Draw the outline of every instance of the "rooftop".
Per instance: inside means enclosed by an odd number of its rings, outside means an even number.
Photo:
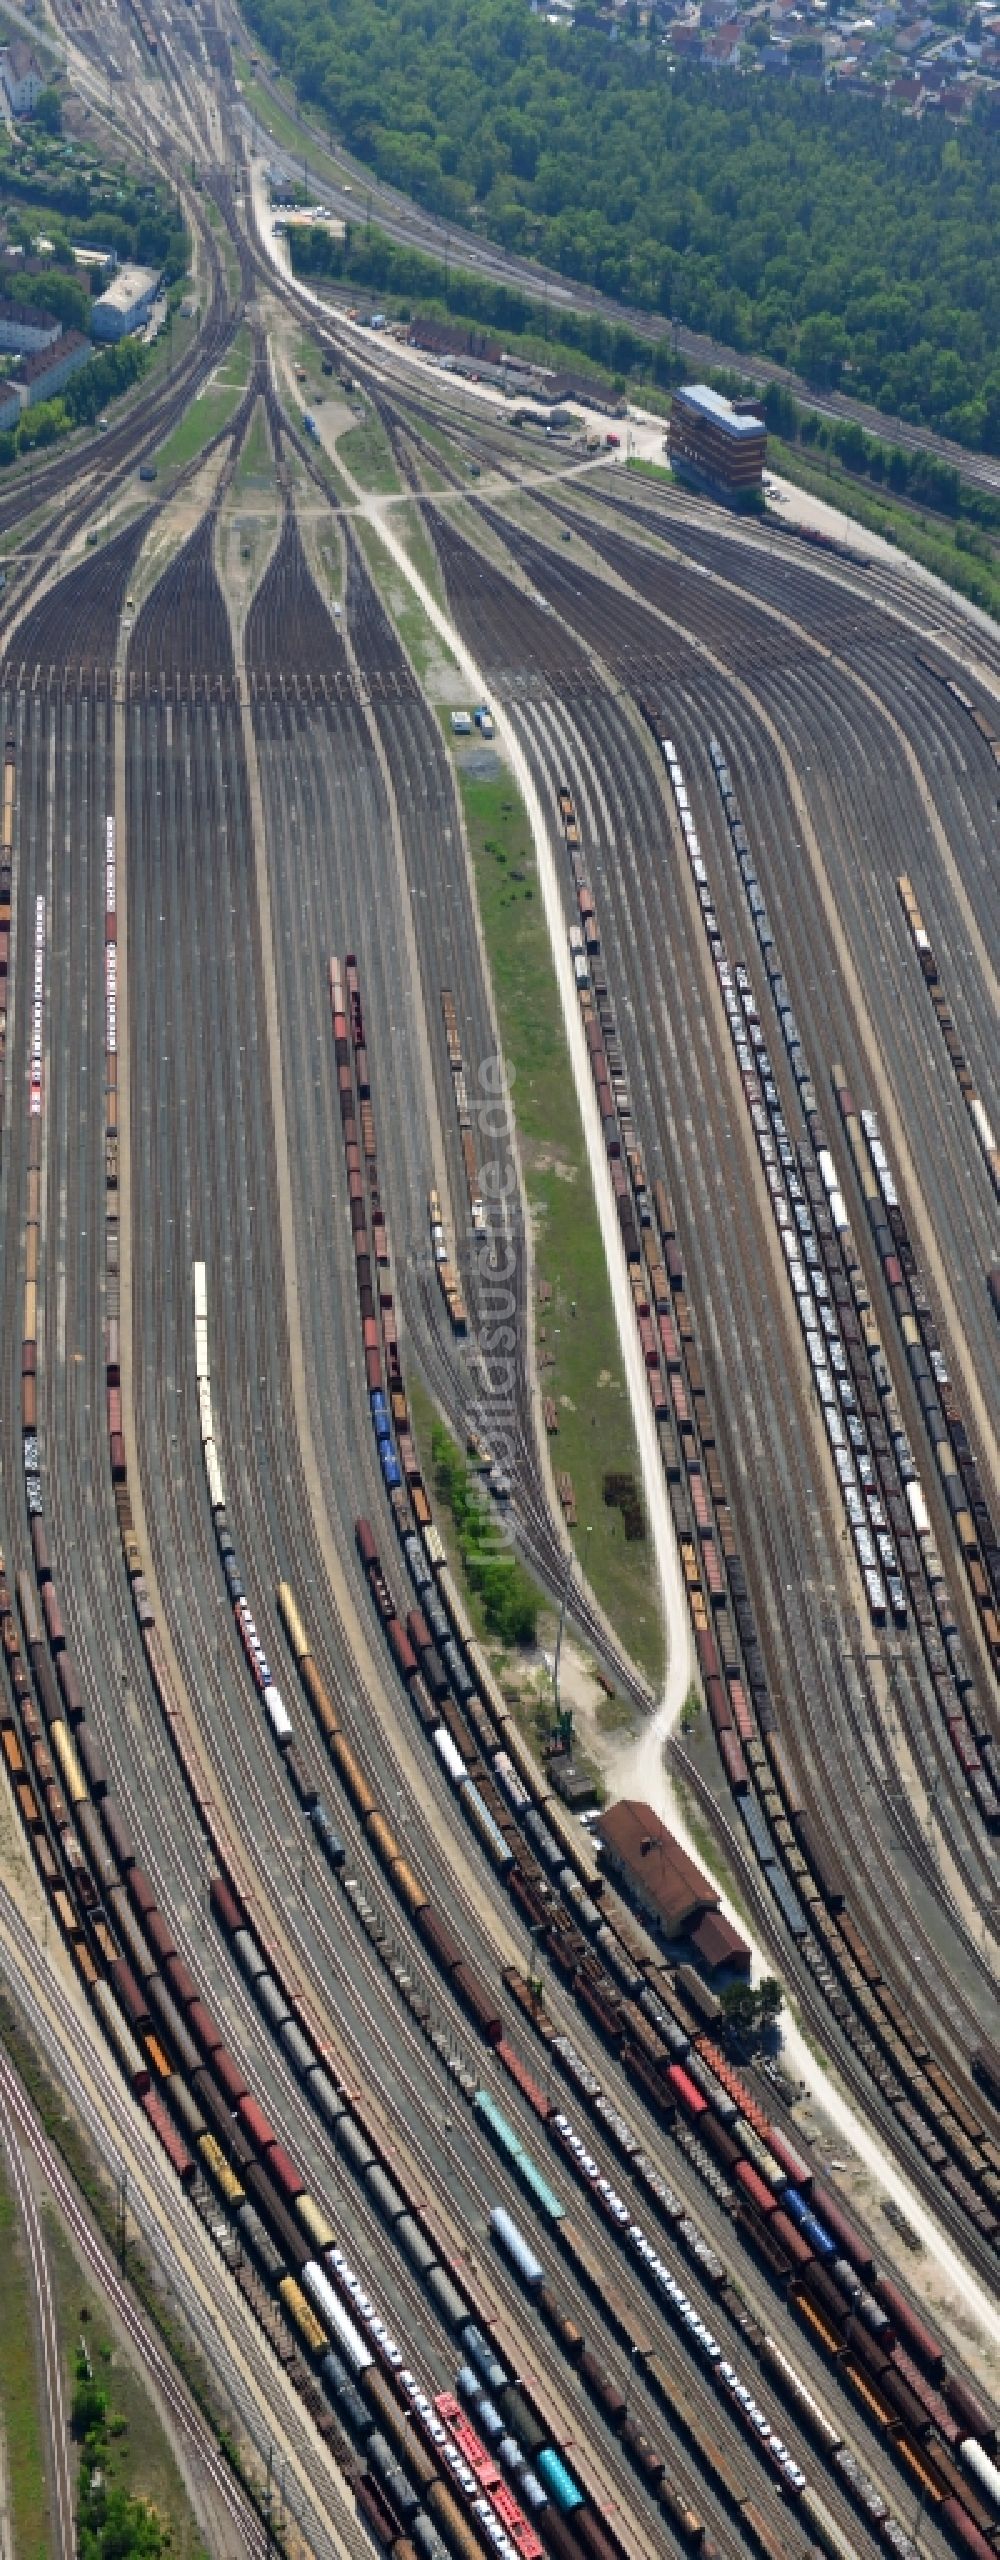
[[[710,1976],[726,1966],[749,1972],[749,1950],[735,1929],[720,1911],[714,1909],[700,1917],[690,1932],[691,1942]]]
[[[89,355],[93,351],[91,339],[80,332],[72,329],[64,331],[54,344],[22,358],[13,380],[19,384],[30,383],[62,364],[67,356],[85,348]]]
[[[749,440],[760,437],[762,430],[760,417],[739,414],[728,399],[707,385],[696,384],[679,387],[673,393],[673,403],[694,411],[705,419],[721,427],[724,432],[736,439]]]
[[[592,1826],[593,1835],[632,1876],[645,1901],[656,1909],[666,1930],[674,1936],[686,1930],[703,1914],[716,1910],[717,1892],[649,1805],[635,1800],[622,1800],[605,1811]]]
[[[0,323],[9,323],[58,337],[60,328],[59,320],[50,312],[30,305],[19,300],[0,295]]]
[[[18,38],[3,48],[3,57],[15,81],[20,82],[32,75],[42,78],[41,69],[36,55],[30,44]]]
[[[145,297],[154,293],[159,280],[159,271],[133,264],[125,264],[119,268],[112,282],[98,300],[101,306],[128,312]]]

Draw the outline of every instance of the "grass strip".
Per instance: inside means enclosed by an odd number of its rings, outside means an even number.
[[[402,487],[386,435],[374,412],[367,412],[362,420],[339,437],[336,449],[346,468],[361,488],[372,494],[398,494]]]
[[[456,767],[505,1057],[513,1087],[513,1104],[533,1238],[537,1300],[536,1346],[541,1388],[558,1422],[551,1446],[555,1470],[571,1477],[578,1515],[573,1537],[582,1566],[620,1639],[655,1683],[663,1670],[662,1634],[648,1534],[626,1540],[622,1515],[605,1501],[606,1476],[638,1480],[638,1461],[601,1231],[561,1011],[534,850],[523,804],[506,768],[489,778],[477,770],[482,750],[473,759],[459,751]],[[475,1081],[477,1061],[466,1070]]]
[[[821,499],[936,574],[962,596],[1000,619],[1000,566],[987,538],[962,520],[954,524],[874,490],[870,482],[861,482],[832,454],[807,458],[803,447],[769,437],[768,460],[770,470]],[[774,520],[780,523],[781,509],[777,509]]]
[[[448,700],[458,702],[463,687],[457,664],[430,623],[407,580],[386,549],[375,528],[356,515],[353,526],[372,575],[420,679],[432,700],[444,694]],[[440,588],[440,575],[423,524],[411,523],[411,509],[393,511],[393,529],[401,535],[421,576],[429,563],[433,574],[427,580],[436,594]]]
[[[185,466],[231,422],[249,380],[250,346],[248,331],[241,330],[232,348],[220,364],[210,384],[190,404],[172,433],[158,450],[155,458],[158,470],[164,471]]]
[[[262,408],[257,404],[236,467],[232,484],[235,496],[243,496],[249,491],[265,486],[269,497],[273,500],[275,495],[275,466],[266,423]]]
[[[639,1485],[639,1466],[603,1243],[564,1028],[530,828],[517,788],[498,756],[488,754],[496,773],[483,772],[484,749],[458,752],[455,764],[505,1059],[513,1088],[513,1109],[532,1231],[537,1298],[536,1343],[541,1389],[558,1423],[551,1445],[555,1471],[571,1477],[578,1517],[571,1534],[585,1574],[624,1647],[657,1686],[663,1671],[663,1636],[649,1535],[626,1539],[623,1513],[604,1500],[606,1477]],[[442,644],[372,528],[358,521],[358,537],[414,664],[434,697],[460,698],[441,678],[451,667]],[[478,1088],[479,1061],[466,1061],[467,1077]],[[439,714],[450,738],[449,712]]]
[[[53,2206],[42,2207],[74,2437],[79,2447],[80,2484],[79,2535],[81,2553],[99,2552],[101,2560],[157,2560],[169,2551],[173,2560],[208,2560],[177,2464],[155,2406],[128,2351],[118,2347],[103,2299],[84,2273]]]
[[[50,2540],[40,2396],[41,2377],[37,2365],[30,2285],[20,2218],[4,2176],[0,2174],[0,2407],[13,2525],[13,2545],[17,2560],[49,2560]]]
[[[0,2039],[51,2143],[59,2154],[113,2256],[118,2248],[117,2197],[77,2122],[72,2118],[7,1989],[0,1983]],[[262,2520],[268,2507],[264,2488],[247,2466],[213,2380],[175,2310],[169,2304],[152,2269],[134,2241],[128,2249],[127,2275],[131,2286],[216,2439],[225,2458]],[[34,2560],[33,2552],[25,2545],[28,2560]]]

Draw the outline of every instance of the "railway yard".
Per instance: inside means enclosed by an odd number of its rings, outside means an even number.
[[[774,523],[733,520],[660,478],[511,436],[502,419],[294,286],[260,217],[224,20],[209,0],[128,10],[57,0],[72,81],[96,121],[114,92],[184,207],[200,325],[99,439],[34,470],[30,539],[23,489],[0,492],[8,571],[0,628],[0,1194],[5,1392],[0,1410],[0,1742],[18,1858],[0,1879],[4,1981],[47,2071],[124,2193],[147,2259],[226,2401],[221,2447],[88,2225],[75,2236],[162,2394],[211,2552],[520,2560],[806,2560],[1000,2553],[1000,1537],[1000,987],[1000,636],[931,580]],[[657,1690],[588,1577],[587,1522],[568,1528],[540,1349],[536,1246],[461,785],[467,774],[508,781],[522,813],[565,1041],[564,1091],[589,1151],[666,1667]],[[515,1688],[462,1587],[425,1417],[430,1406],[482,1467],[491,1516],[624,1717],[606,1756],[609,1784],[693,1833],[762,1969],[779,1978],[798,2060],[732,2043],[716,1992],[624,1902],[522,1721]],[[244,331],[250,358],[229,426],[159,477],[155,457]],[[822,2128],[824,2086],[879,2166],[865,2198]],[[5,2055],[0,2100],[10,2160],[45,2145]],[[376,495],[337,446],[361,416],[385,463]],[[295,377],[304,351],[324,402],[310,430]],[[71,2547],[65,2442],[51,2549]],[[73,2183],[46,2153],[48,2185],[75,2232]],[[458,739],[448,712],[479,699],[490,726]]]

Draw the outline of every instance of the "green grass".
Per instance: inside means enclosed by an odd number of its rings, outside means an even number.
[[[436,602],[445,610],[447,602],[444,584],[434,546],[428,534],[421,509],[415,506],[393,510],[393,528],[401,537],[415,568]]]
[[[615,1735],[627,1732],[631,1734],[636,1730],[635,1710],[627,1699],[616,1694],[612,1697],[600,1696],[595,1706],[595,1721],[597,1729],[602,1734]]]
[[[249,68],[249,59],[234,50],[234,63],[245,103],[263,129],[265,137],[272,139],[296,157],[300,163],[305,159],[311,178],[326,176],[332,181],[340,176],[335,164],[323,151],[314,146],[301,127],[272,97]]]
[[[36,2362],[30,2284],[21,2221],[4,2179],[0,2176],[0,2409],[13,2514],[13,2538],[16,2560],[48,2560],[51,2551],[40,2397],[40,2377]]]
[[[468,1575],[452,1511],[440,1487],[432,1451],[441,1416],[419,1374],[411,1371],[406,1379],[413,1432],[426,1482],[434,1490],[434,1516],[455,1580],[462,1591],[474,1629],[485,1646],[495,1674],[509,1701],[519,1730],[541,1759],[553,1733],[553,1696],[549,1678],[538,1679],[533,1655],[525,1659],[515,1646],[505,1651],[488,1627],[483,1599]],[[634,1729],[634,1714],[625,1701],[604,1699],[605,1720],[598,1709],[598,1727],[607,1733]],[[576,1735],[572,1754],[577,1767],[590,1776],[599,1803],[607,1801],[607,1789],[602,1770]],[[557,1611],[552,1598],[539,1591],[540,1640],[550,1652],[555,1639]],[[469,1459],[469,1475],[475,1478],[475,1460]]]
[[[157,467],[162,472],[185,466],[228,424],[235,413],[249,378],[250,346],[248,332],[241,330],[233,346],[218,368],[210,384],[188,407],[178,425],[156,454]]]
[[[98,2157],[51,2079],[5,1985],[0,1980],[0,2040],[34,2104],[43,2125],[112,2250],[117,2247],[117,2205],[108,2174],[108,2160]],[[224,2394],[224,2382],[206,2369],[185,2325],[177,2297],[159,2281],[134,2241],[129,2250],[128,2271],[132,2287],[202,2412],[229,2465],[262,2515],[264,2511],[264,2487],[255,2465],[251,2467],[234,2432],[231,2406]],[[0,1808],[0,1845],[5,1832]],[[17,2560],[23,2560],[19,2544]]]
[[[642,457],[634,456],[628,459],[627,468],[630,473],[658,481],[672,481],[672,474],[666,464],[658,464]]]
[[[456,701],[460,684],[458,665],[432,626],[408,582],[387,551],[375,527],[356,517],[353,525],[375,582],[381,593],[421,681],[434,693],[440,679],[453,677]],[[405,533],[411,511],[393,510],[393,529]],[[407,536],[407,546],[421,575],[425,566],[414,537]],[[434,593],[440,590],[439,572],[432,561]],[[426,533],[421,525],[420,533],[429,550]]]
[[[374,413],[367,413],[362,421],[348,430],[337,439],[336,449],[346,469],[362,489],[373,494],[391,494],[400,492],[401,484],[386,435]]]
[[[261,484],[265,484],[270,495],[276,495],[275,464],[263,411],[259,403],[255,409],[237,464],[233,481],[234,494],[240,496],[252,491],[259,491]]]
[[[138,2371],[116,2342],[101,2299],[91,2288],[54,2213],[45,2210],[46,2242],[53,2278],[68,2404],[72,2398],[75,2364],[81,2338],[87,2342],[95,2381],[108,2393],[111,2441],[106,2460],[108,2487],[152,2505],[169,2539],[173,2560],[205,2560],[204,2548],[173,2452]]]
[[[552,1296],[543,1309],[535,1298],[538,1360],[553,1360],[540,1371],[543,1394],[555,1401],[560,1427],[551,1445],[554,1465],[572,1476],[579,1516],[574,1541],[584,1569],[623,1643],[655,1682],[663,1669],[662,1636],[649,1540],[626,1543],[620,1515],[604,1505],[603,1480],[606,1469],[638,1475],[638,1464],[604,1251],[562,1020],[534,853],[523,805],[506,771],[493,780],[480,780],[456,762],[503,1045],[513,1079],[513,1101],[534,1238],[536,1288],[547,1282]]]
[[[943,581],[1000,619],[1000,566],[989,542],[966,524],[957,525],[875,489],[870,480],[861,481],[832,454],[810,453],[799,444],[789,445],[772,435],[768,442],[768,462],[770,470],[828,503],[941,577]],[[771,520],[780,526],[783,510],[776,507]]]

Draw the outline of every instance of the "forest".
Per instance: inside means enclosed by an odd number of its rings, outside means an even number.
[[[423,203],[624,302],[677,318],[736,348],[795,366],[816,388],[838,385],[906,419],[932,425],[966,445],[1000,453],[1000,135],[977,116],[959,131],[939,116],[907,121],[881,99],[835,94],[804,79],[779,87],[735,74],[671,67],[660,44],[591,27],[557,28],[516,0],[259,0],[246,0],[246,16],[303,99],[377,173]]]

